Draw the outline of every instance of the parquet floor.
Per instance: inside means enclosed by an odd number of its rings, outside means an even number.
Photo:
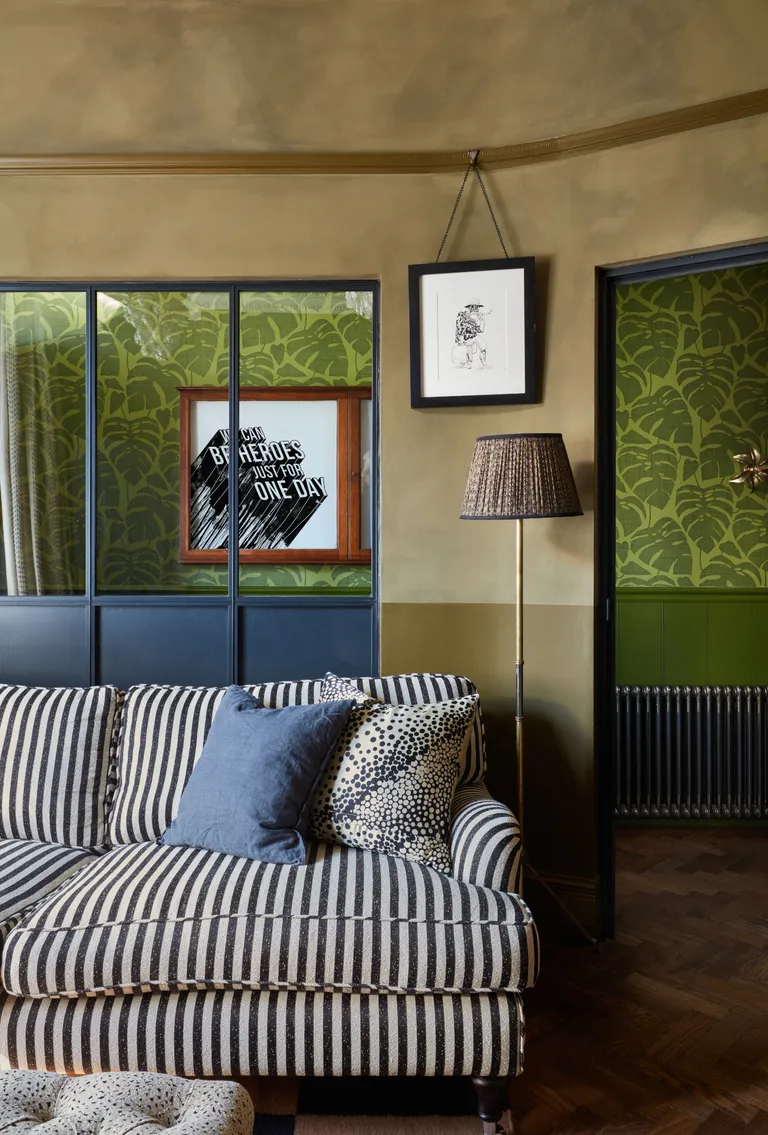
[[[544,952],[540,985],[525,999],[528,1020],[525,1074],[513,1086],[512,1099],[518,1135],[577,1135],[589,1132],[651,1132],[655,1135],[768,1135],[768,831],[733,828],[700,830],[630,829],[617,834],[617,939],[600,949],[559,947]]]

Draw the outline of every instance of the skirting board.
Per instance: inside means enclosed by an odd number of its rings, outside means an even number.
[[[597,879],[556,874],[542,871],[538,873],[542,879],[585,927],[595,932],[597,925]],[[539,886],[535,878],[529,876],[525,884],[525,899],[531,903],[534,916],[541,922],[545,938],[550,936],[547,932],[550,928],[559,935],[562,928],[567,925],[567,920],[557,909],[556,905]]]

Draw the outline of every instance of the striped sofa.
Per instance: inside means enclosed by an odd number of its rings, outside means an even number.
[[[523,1048],[522,993],[538,975],[538,940],[529,909],[515,893],[520,863],[519,829],[509,809],[492,799],[484,786],[485,754],[479,708],[460,770],[451,826],[452,876],[410,862],[338,845],[315,843],[305,867],[282,866],[156,842],[172,819],[224,690],[150,686],[60,691],[0,685],[0,941],[1,945],[0,1066],[70,1073],[149,1070],[186,1076],[307,1075],[466,1075],[474,1077],[486,1129],[496,1130],[506,1105],[506,1078],[521,1072]],[[388,703],[437,702],[475,692],[463,677],[423,674],[354,679],[359,688]],[[247,687],[267,706],[314,702],[321,694],[319,680]]]

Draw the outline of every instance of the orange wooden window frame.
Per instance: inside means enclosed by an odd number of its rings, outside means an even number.
[[[337,547],[333,549],[284,549],[272,550],[240,549],[239,562],[244,564],[263,563],[282,564],[287,563],[322,564],[371,563],[371,550],[361,546],[361,402],[372,397],[371,387],[240,387],[240,401],[283,401],[306,400],[337,402]],[[201,401],[228,402],[228,387],[200,386],[179,388],[180,400],[180,540],[179,563],[227,563],[229,550],[191,548],[190,543],[191,469],[190,461],[191,403]]]

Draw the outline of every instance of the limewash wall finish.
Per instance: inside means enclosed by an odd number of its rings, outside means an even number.
[[[762,647],[768,630],[768,491],[727,483],[738,469],[732,455],[756,446],[765,450],[768,439],[768,265],[752,266],[621,286],[617,290],[617,544],[617,683],[622,684],[768,684]]]

